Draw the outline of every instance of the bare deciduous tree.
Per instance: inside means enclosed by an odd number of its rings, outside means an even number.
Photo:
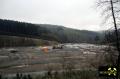
[[[118,32],[118,28],[120,20],[120,0],[98,0],[98,4],[97,2],[98,7],[102,8],[102,14],[105,18],[104,19],[104,23],[109,23],[113,25],[114,27],[116,38],[116,46],[117,50],[119,53],[119,55],[116,63],[118,68],[118,72],[119,73],[120,69],[119,66],[120,68],[120,63],[119,65],[120,61],[120,50],[119,41]],[[118,79],[118,76],[119,74],[117,76]]]

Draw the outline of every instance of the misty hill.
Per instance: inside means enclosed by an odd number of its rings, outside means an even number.
[[[86,30],[80,30],[68,28],[61,26],[56,25],[42,24],[38,25],[46,28],[46,29],[50,31],[52,35],[57,37],[58,39],[59,37],[59,40],[65,43],[67,42],[68,44],[68,42],[71,43],[81,43],[85,42],[90,43],[94,43],[95,41],[96,36],[98,36],[100,40],[103,36],[103,34],[99,32],[90,31]]]
[[[21,22],[9,20],[4,20],[0,19],[0,35],[5,35],[16,36],[27,37],[41,39],[48,40],[57,41],[63,43],[81,43],[85,42],[90,43],[94,43],[94,42],[96,38],[96,36],[99,37],[101,37],[102,34],[98,32],[89,31],[85,30],[79,30],[68,28],[61,26],[56,25],[44,24],[36,24]]]

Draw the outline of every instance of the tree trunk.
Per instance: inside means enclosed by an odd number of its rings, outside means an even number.
[[[120,61],[120,51],[119,46],[120,48],[119,43],[119,38],[117,26],[116,21],[115,14],[114,13],[113,2],[114,1],[110,0],[111,6],[111,8],[113,20],[115,30],[116,40],[116,44],[117,50],[119,53],[118,58],[116,62],[118,71],[117,78],[118,79],[119,74],[120,70],[119,66],[120,64],[119,65]]]

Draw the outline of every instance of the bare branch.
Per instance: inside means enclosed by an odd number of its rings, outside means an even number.
[[[101,14],[102,16],[111,11],[111,7],[109,6],[103,10]]]
[[[120,1],[118,0],[113,0],[113,3],[118,3]]]
[[[120,10],[116,10],[115,12],[118,12],[116,13],[120,12]]]
[[[105,1],[99,0],[97,3],[98,8],[100,6],[102,6],[110,3],[110,1]]]
[[[120,25],[120,23],[117,24]]]
[[[110,18],[112,15],[110,14],[106,14],[108,15],[104,16],[104,20],[103,20],[102,24],[106,24],[106,23]]]

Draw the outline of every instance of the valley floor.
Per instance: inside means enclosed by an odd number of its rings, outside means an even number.
[[[70,65],[71,69],[78,70],[96,70],[96,68],[100,59],[101,62],[103,62],[103,57],[101,56],[105,53],[104,49],[108,46],[101,45],[97,45],[89,44],[82,43],[84,44],[63,44],[63,49],[52,49],[52,46],[45,46],[48,48],[48,52],[41,51],[43,47],[25,47],[7,48],[1,48],[0,51],[0,73],[5,74],[23,73],[45,73],[43,72],[51,70],[55,71],[59,71],[59,72],[63,70]],[[11,50],[15,50],[15,52],[11,52]]]

